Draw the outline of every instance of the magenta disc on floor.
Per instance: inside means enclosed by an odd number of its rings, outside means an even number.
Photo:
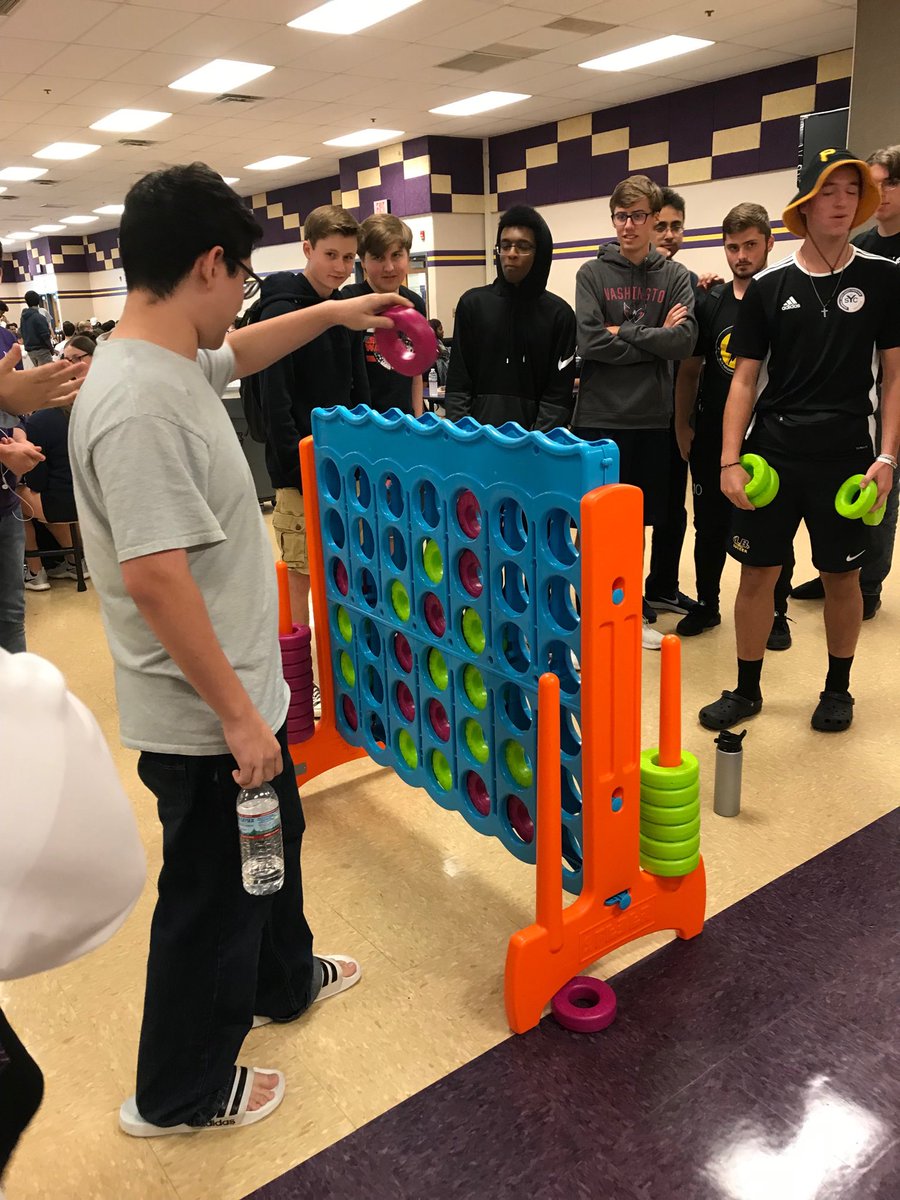
[[[569,981],[551,999],[551,1010],[559,1024],[570,1031],[587,1033],[603,1030],[612,1023],[616,1015],[616,997],[612,988],[606,983],[587,976],[579,976]]]

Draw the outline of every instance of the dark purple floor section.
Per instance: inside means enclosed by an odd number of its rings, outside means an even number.
[[[527,1035],[511,1038],[253,1194],[252,1200],[514,1200],[574,1200],[896,1200],[900,1195],[900,1146],[895,1120],[900,1109],[900,1043],[897,1032],[900,814],[894,812],[710,920],[700,938],[668,945],[615,978],[619,1014],[612,1028],[595,1035],[568,1034],[549,1017]]]

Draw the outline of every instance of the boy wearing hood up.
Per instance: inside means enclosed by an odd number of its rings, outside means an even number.
[[[497,278],[492,284],[466,291],[458,302],[445,396],[446,417],[455,422],[467,414],[484,424],[499,426],[513,420],[524,428],[545,431],[570,423],[575,375],[575,315],[570,305],[546,289],[553,251],[552,235],[544,219],[530,206],[515,206],[499,218],[495,251]]]
[[[662,190],[646,176],[638,175],[619,182],[610,199],[610,211],[618,242],[601,246],[596,259],[580,267],[576,279],[576,306],[579,352],[582,358],[579,396],[572,432],[586,440],[612,439],[619,448],[621,481],[641,488],[644,499],[644,524],[653,526],[665,516],[669,455],[668,430],[673,408],[673,363],[692,354],[697,334],[691,278],[685,267],[653,249],[653,230],[662,205]],[[646,649],[660,649],[662,638],[644,619],[643,644]]]

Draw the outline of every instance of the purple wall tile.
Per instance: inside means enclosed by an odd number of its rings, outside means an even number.
[[[591,161],[591,195],[598,197],[609,196],[618,182],[627,177],[629,173],[627,151],[618,151],[593,157]]]
[[[588,198],[591,194],[591,140],[588,136],[558,143],[558,162],[557,166],[559,177],[558,202],[571,201]]]
[[[669,151],[669,162],[676,162],[702,157],[711,154],[713,127],[711,117],[714,109],[716,93],[715,85],[708,85],[679,93],[673,100],[672,118],[668,129]]]
[[[713,99],[711,116],[713,129],[725,129],[756,122],[761,120],[762,94],[757,78],[757,73],[719,81],[713,85]]]
[[[450,194],[433,193],[431,196],[431,211],[437,213],[448,213],[452,211],[452,198]]]
[[[425,214],[432,211],[432,195],[429,177],[421,177],[405,181],[404,213],[396,215],[416,215]]]
[[[815,111],[822,112],[847,107],[850,101],[850,79],[838,79],[819,84],[816,88],[816,94]]]
[[[529,169],[527,174],[529,203],[534,206],[556,204],[559,200],[559,171],[557,163]]]
[[[758,150],[748,150],[713,157],[712,166],[712,179],[719,179],[747,175],[756,174],[760,171],[759,162],[760,156]]]
[[[764,172],[797,165],[799,155],[799,117],[793,116],[765,122],[762,124],[758,170]]]

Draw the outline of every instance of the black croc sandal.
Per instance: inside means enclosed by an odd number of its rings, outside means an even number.
[[[758,714],[762,707],[762,699],[751,700],[735,692],[723,691],[720,699],[702,708],[698,715],[699,722],[707,729],[719,731],[730,727]]]
[[[822,691],[819,698],[819,702],[811,718],[811,725],[814,730],[822,732],[841,732],[847,730],[852,723],[854,699],[848,692],[839,693],[832,691]]]

